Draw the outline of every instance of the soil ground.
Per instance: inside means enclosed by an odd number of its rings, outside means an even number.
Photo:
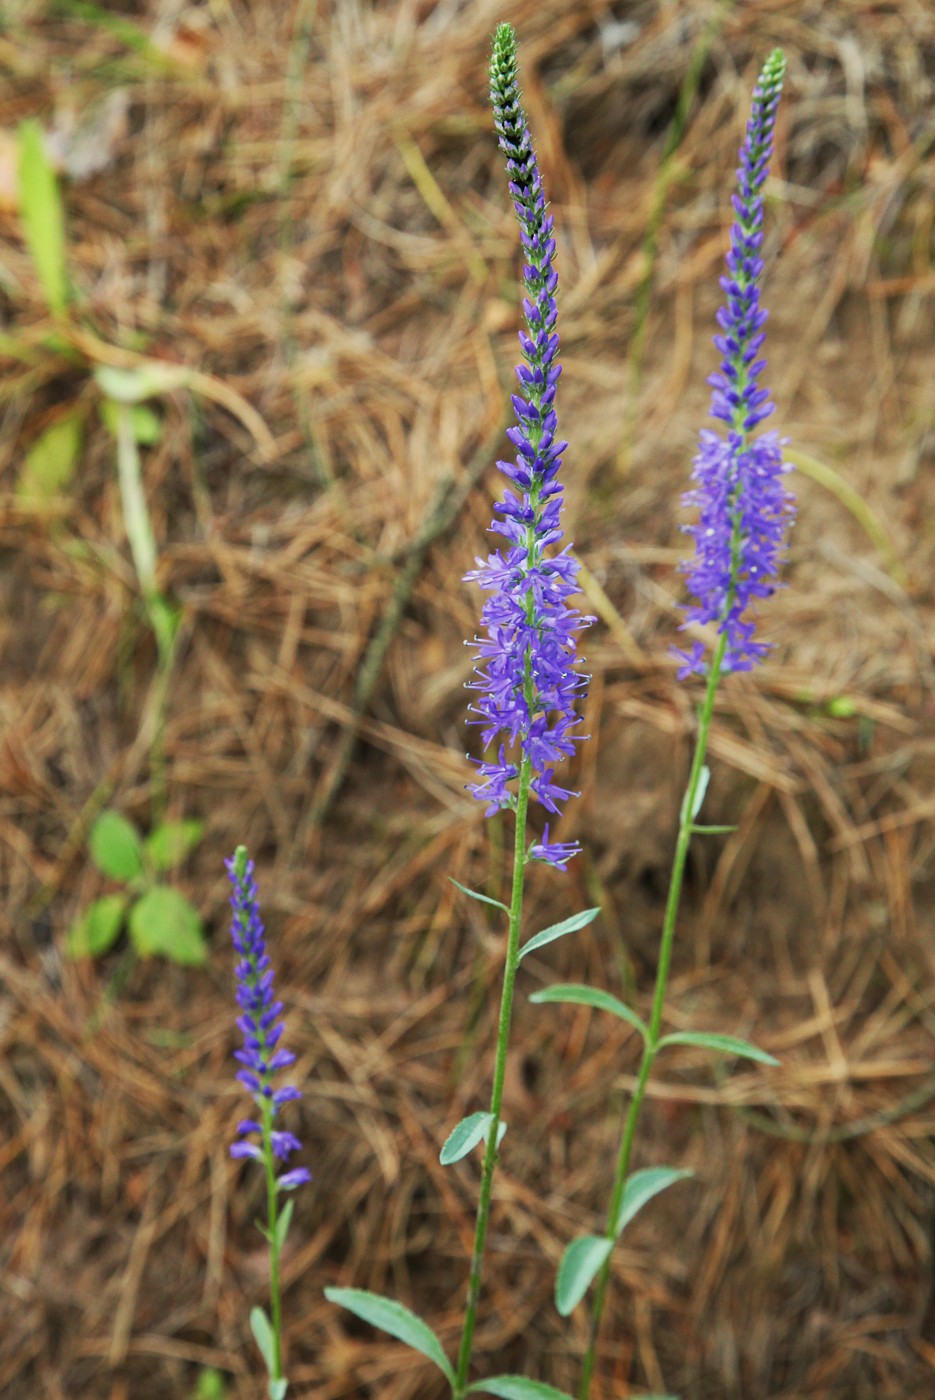
[[[266,1298],[260,1175],[227,1154],[245,1099],[233,1079],[232,961],[223,857],[244,841],[254,855],[303,1103],[288,1110],[315,1183],[299,1193],[283,1271],[290,1393],[322,1400],[442,1400],[447,1386],[430,1364],[323,1302],[326,1284],[369,1286],[415,1307],[455,1350],[476,1199],[477,1161],[440,1168],[437,1149],[453,1122],[487,1102],[503,941],[501,925],[445,878],[503,894],[510,830],[465,794],[465,695],[479,596],[460,578],[486,546],[516,345],[518,244],[484,92],[490,31],[504,17],[519,31],[524,92],[558,235],[567,531],[587,569],[588,731],[562,836],[585,846],[567,875],[536,868],[529,881],[529,930],[596,903],[601,919],[524,965],[507,1087],[508,1134],[497,1182],[476,1372],[518,1371],[573,1391],[588,1326],[583,1308],[562,1322],[551,1303],[556,1264],[572,1235],[599,1229],[638,1048],[627,1026],[578,1008],[530,1006],[526,993],[553,980],[593,980],[646,1011],[698,689],[675,678],[686,481],[716,359],[711,343],[737,153],[759,64],[776,43],[789,55],[767,210],[768,379],[795,466],[799,513],[783,588],[762,610],[769,664],[723,685],[716,712],[707,818],[738,827],[693,849],[667,1008],[669,1026],[744,1034],[781,1059],[774,1070],[673,1050],[650,1088],[635,1166],[668,1163],[696,1171],[634,1221],[616,1258],[596,1400],[667,1391],[689,1400],[929,1400],[935,1392],[935,1006],[935,597],[935,10],[922,0],[734,3],[439,0],[220,0],[207,4],[19,0],[0,19],[0,657],[0,1395],[11,1400],[188,1400],[205,1368],[222,1371],[230,1398],[263,1393],[246,1315]],[[123,942],[97,963],[64,956],[69,924],[108,885],[87,856],[86,833],[105,804],[149,828],[163,771],[168,815],[204,820],[205,838],[175,879],[205,920],[211,957],[200,970],[132,958]],[[198,374],[150,401],[160,438],[141,449],[162,593],[182,610],[159,769],[155,651],[123,522],[112,432],[101,422],[97,369],[133,369],[162,360]],[[72,308],[53,325],[16,210],[14,133],[31,116],[52,133],[65,202]],[[40,508],[17,491],[27,453],[51,426],[78,415],[82,448],[68,489]]]

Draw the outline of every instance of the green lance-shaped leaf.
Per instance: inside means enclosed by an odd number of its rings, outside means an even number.
[[[356,1316],[401,1341],[426,1357],[439,1367],[453,1389],[456,1384],[455,1373],[435,1333],[413,1312],[399,1303],[364,1290],[349,1288],[327,1287],[324,1294],[329,1301],[345,1308]]]
[[[468,1393],[484,1393],[498,1397],[502,1400],[573,1400],[567,1393],[544,1383],[513,1375],[502,1375],[474,1383],[468,1389]]]
[[[110,894],[97,899],[78,917],[69,930],[66,946],[68,957],[76,958],[101,956],[109,950],[119,935],[123,923],[127,902],[126,896],[122,894]]]
[[[264,1360],[268,1372],[271,1376],[275,1369],[275,1342],[272,1327],[264,1310],[260,1306],[255,1306],[250,1313],[249,1319],[251,1330]]]
[[[180,821],[160,823],[144,841],[145,852],[154,870],[158,872],[165,872],[180,864],[201,839],[203,831],[203,823],[197,820],[192,819]]]
[[[691,1032],[678,1032],[661,1038],[658,1049],[673,1045],[683,1045],[709,1049],[721,1053],[734,1055],[774,1067],[780,1063],[775,1057],[741,1038],[715,1033]]]
[[[131,910],[129,922],[130,934],[135,947],[141,957],[160,956],[183,965],[202,965],[208,957],[200,918],[197,912],[178,890],[160,886],[150,890],[140,898]]]
[[[584,1296],[594,1278],[609,1256],[613,1247],[613,1241],[608,1238],[588,1235],[576,1238],[565,1249],[556,1278],[555,1297],[556,1307],[560,1315],[568,1317]]]
[[[58,182],[53,168],[46,153],[41,125],[33,119],[22,123],[19,130],[18,172],[21,216],[25,236],[30,255],[40,281],[48,308],[54,314],[65,312],[68,296],[64,215]]]
[[[600,912],[600,908],[592,908],[570,917],[561,922],[551,926],[532,937],[519,951],[520,960],[529,953],[546,945],[570,933],[576,932],[586,926],[594,920]]]
[[[284,1378],[270,1379],[268,1383],[268,1400],[285,1400],[288,1388],[288,1381]]]
[[[291,1222],[294,1206],[294,1201],[290,1199],[286,1203],[281,1212],[277,1220],[275,1235],[276,1241],[277,1249],[281,1251]]]
[[[82,421],[79,414],[71,413],[51,425],[33,444],[27,453],[15,490],[17,497],[25,501],[42,504],[48,502],[64,492],[70,483],[81,452],[82,436]]]
[[[143,869],[139,836],[132,823],[115,811],[107,810],[98,817],[90,833],[89,846],[92,859],[101,872],[113,879],[129,882],[141,874]]]
[[[693,822],[700,810],[706,794],[711,775],[710,770],[707,766],[703,766],[700,772],[694,795],[691,813],[687,811],[690,794],[687,790],[681,808],[680,819],[683,824],[688,820]]]
[[[694,1176],[694,1171],[660,1167],[638,1171],[629,1177],[625,1185],[614,1227],[615,1237],[619,1237],[625,1227],[652,1198],[676,1182]]]
[[[606,991],[581,984],[556,984],[531,994],[530,1001],[537,1004],[552,1003],[567,1003],[607,1011],[623,1020],[638,1030],[645,1040],[648,1035],[647,1027],[640,1017],[616,997]]]
[[[461,892],[478,901],[494,907],[509,915],[510,911],[508,906],[500,901],[473,890],[465,886],[449,875],[449,879]]]
[[[467,1156],[477,1143],[488,1138],[490,1125],[493,1121],[493,1114],[483,1111],[471,1114],[459,1122],[449,1135],[442,1148],[439,1160],[442,1165],[450,1165]],[[498,1148],[507,1130],[507,1124],[501,1119],[498,1124],[497,1139]]]

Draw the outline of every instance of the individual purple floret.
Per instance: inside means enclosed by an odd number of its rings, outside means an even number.
[[[699,605],[687,608],[689,622],[716,623],[725,643],[721,671],[748,671],[766,655],[770,644],[754,640],[755,625],[748,611],[757,599],[771,595],[784,550],[784,536],[794,514],[793,497],[782,480],[791,468],[783,462],[780,437],[773,431],[751,440],[749,433],[774,410],[767,391],[756,383],[767,361],[758,355],[764,342],[767,313],[759,304],[759,283],[762,272],[763,210],[762,192],[772,148],[772,137],[785,69],[783,51],[775,50],[768,59],[757,83],[738,170],[739,193],[732,198],[736,216],[731,232],[726,274],[720,281],[727,298],[717,317],[721,332],[713,342],[722,355],[720,370],[708,379],[713,389],[711,415],[727,423],[726,437],[703,429],[691,476],[697,486],[685,495],[684,504],[699,511],[698,523],[683,528],[695,539],[696,558],[682,566]],[[677,651],[684,664],[677,675],[706,674],[708,666],[704,644],[695,641],[690,651]]]
[[[546,550],[561,540],[562,487],[557,477],[566,443],[556,439],[557,421],[554,403],[561,368],[557,363],[555,241],[518,87],[515,33],[504,23],[496,31],[490,70],[492,103],[525,252],[523,308],[528,329],[518,335],[525,360],[516,370],[521,392],[511,398],[518,422],[507,434],[516,450],[515,460],[496,463],[512,485],[505,490],[492,528],[510,543],[464,577],[491,592],[480,617],[487,636],[475,638],[478,679],[469,684],[479,695],[470,709],[482,731],[484,746],[500,741],[497,759],[479,763],[479,779],[469,789],[487,805],[487,814],[516,805],[515,783],[523,756],[528,755],[532,771],[530,789],[549,813],[559,813],[559,804],[573,794],[554,780],[554,767],[573,752],[578,722],[575,706],[589,679],[576,671],[575,634],[590,621],[567,603],[577,591],[578,564],[566,549],[548,556]],[[578,847],[548,842],[547,836],[530,854],[561,868]]]
[[[263,1138],[268,1128],[272,1157],[283,1162],[302,1145],[292,1133],[272,1130],[272,1124],[282,1104],[302,1098],[299,1090],[293,1086],[271,1087],[274,1073],[294,1063],[296,1056],[278,1045],[284,1028],[279,1018],[284,1004],[273,996],[273,973],[266,947],[252,860],[248,859],[245,847],[238,847],[233,858],[224,861],[234,890],[230,900],[233,910],[232,941],[241,958],[236,967],[237,997],[242,1013],[236,1023],[244,1038],[244,1048],[233,1053],[242,1066],[236,1077],[250,1091],[261,1112],[261,1120],[245,1119],[238,1124],[237,1133],[246,1136],[257,1133]],[[266,1161],[263,1145],[241,1140],[230,1147],[231,1156]],[[299,1167],[277,1177],[278,1188],[290,1190],[312,1179],[309,1170]]]

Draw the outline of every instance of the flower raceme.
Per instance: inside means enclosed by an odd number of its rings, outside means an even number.
[[[523,273],[525,330],[518,333],[524,362],[515,369],[521,392],[511,398],[517,421],[507,434],[516,451],[515,460],[496,463],[509,481],[491,527],[509,542],[464,577],[490,592],[480,617],[487,636],[475,639],[477,679],[469,684],[479,695],[472,709],[486,746],[500,741],[496,760],[479,763],[479,779],[469,790],[487,805],[487,814],[517,805],[514,785],[524,758],[531,764],[530,789],[547,812],[558,814],[559,804],[573,794],[554,780],[554,767],[573,752],[579,720],[574,704],[587,687],[588,677],[576,671],[575,635],[589,621],[567,602],[577,591],[578,564],[566,548],[556,554],[546,552],[561,540],[562,485],[557,476],[567,443],[557,440],[556,389],[561,370],[557,356],[555,241],[517,81],[516,40],[511,26],[503,24],[496,32],[490,70],[490,92],[525,256]],[[578,851],[574,843],[549,843],[547,827],[542,841],[531,847],[530,856],[561,867]]]
[[[763,268],[763,190],[772,148],[772,137],[785,69],[783,51],[775,50],[764,65],[754,92],[752,109],[741,151],[726,274],[720,280],[727,299],[717,316],[720,332],[713,340],[722,357],[720,369],[709,378],[713,391],[710,414],[726,423],[726,436],[703,429],[691,476],[696,485],[684,498],[684,505],[698,510],[698,523],[683,527],[695,540],[695,558],[682,566],[698,603],[686,609],[689,622],[716,623],[723,640],[722,671],[748,671],[766,655],[770,644],[755,640],[755,625],[749,610],[756,600],[770,596],[784,551],[785,532],[794,515],[793,497],[783,484],[790,467],[782,461],[782,442],[775,431],[751,439],[750,434],[774,409],[768,393],[757,381],[767,362],[759,353],[765,340],[766,311],[760,307],[759,286]],[[695,641],[690,651],[676,652],[683,663],[678,677],[708,673],[704,644]]]
[[[292,1133],[274,1130],[272,1125],[282,1105],[301,1098],[301,1092],[293,1086],[272,1087],[273,1074],[295,1062],[295,1054],[279,1046],[284,1026],[279,1018],[284,1003],[274,999],[272,967],[266,949],[264,928],[260,918],[258,891],[254,876],[254,864],[242,846],[225,863],[232,886],[232,942],[241,959],[236,966],[237,1000],[242,1012],[236,1023],[243,1036],[243,1049],[234,1052],[242,1067],[235,1077],[252,1093],[262,1120],[246,1119],[238,1123],[237,1132],[243,1139],[257,1133],[263,1141],[263,1147],[249,1141],[238,1141],[230,1147],[231,1156],[267,1162],[266,1149],[267,1137],[272,1158],[284,1162],[302,1145]],[[290,1190],[311,1180],[311,1173],[303,1167],[279,1174],[275,1183],[280,1190]]]

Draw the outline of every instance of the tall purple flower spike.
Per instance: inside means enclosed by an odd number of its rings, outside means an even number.
[[[527,329],[518,334],[525,362],[515,369],[521,392],[511,398],[517,421],[507,434],[516,450],[516,460],[496,463],[515,489],[505,488],[492,528],[510,543],[464,577],[490,592],[480,617],[487,636],[475,638],[477,679],[468,685],[479,694],[468,723],[480,725],[485,746],[499,742],[497,759],[479,763],[479,780],[468,789],[487,805],[487,815],[515,805],[520,755],[528,754],[532,767],[530,790],[550,814],[573,793],[555,782],[554,767],[573,752],[579,720],[574,703],[585,692],[589,678],[576,670],[575,634],[591,621],[567,603],[577,591],[578,563],[565,548],[555,555],[545,552],[561,540],[562,487],[557,475],[567,443],[556,440],[557,420],[554,403],[561,366],[557,364],[555,240],[517,82],[516,39],[511,26],[502,23],[496,32],[490,70],[491,98],[525,253],[523,307]],[[543,840],[532,847],[529,856],[562,868],[578,849],[575,843],[549,843],[547,828]]]
[[[248,859],[246,848],[240,845],[232,859],[225,860],[233,891],[230,901],[233,909],[232,940],[240,959],[236,968],[237,1000],[242,1012],[236,1023],[244,1038],[244,1048],[233,1053],[242,1066],[236,1077],[250,1091],[259,1108],[261,1120],[245,1119],[238,1124],[237,1133],[245,1139],[258,1132],[264,1145],[238,1140],[229,1150],[234,1158],[250,1158],[266,1163],[265,1138],[268,1129],[272,1157],[283,1162],[302,1145],[292,1133],[272,1130],[272,1124],[282,1104],[302,1098],[299,1089],[286,1085],[273,1090],[273,1074],[295,1062],[295,1055],[283,1048],[277,1048],[284,1029],[279,1017],[284,1005],[273,994],[274,975],[266,949],[253,861]],[[278,1189],[289,1190],[311,1180],[311,1173],[306,1168],[297,1168],[277,1176]]]
[[[696,486],[683,497],[685,506],[699,510],[698,523],[682,528],[695,539],[695,558],[682,566],[698,604],[686,609],[689,622],[715,623],[725,642],[722,671],[747,671],[764,658],[771,645],[755,640],[754,601],[771,595],[784,553],[785,533],[794,516],[794,498],[783,482],[791,468],[782,461],[782,440],[772,431],[751,440],[750,432],[774,411],[768,392],[756,383],[767,361],[757,357],[765,339],[766,311],[759,305],[759,284],[762,272],[763,210],[762,192],[772,148],[772,137],[785,69],[785,57],[777,48],[767,60],[758,81],[740,159],[726,274],[720,279],[727,301],[717,314],[721,333],[713,340],[722,357],[720,370],[709,378],[713,391],[710,414],[727,424],[726,437],[705,428],[691,474]],[[694,673],[706,675],[709,665],[704,644],[695,641],[690,651],[676,651],[683,663],[678,678]]]

